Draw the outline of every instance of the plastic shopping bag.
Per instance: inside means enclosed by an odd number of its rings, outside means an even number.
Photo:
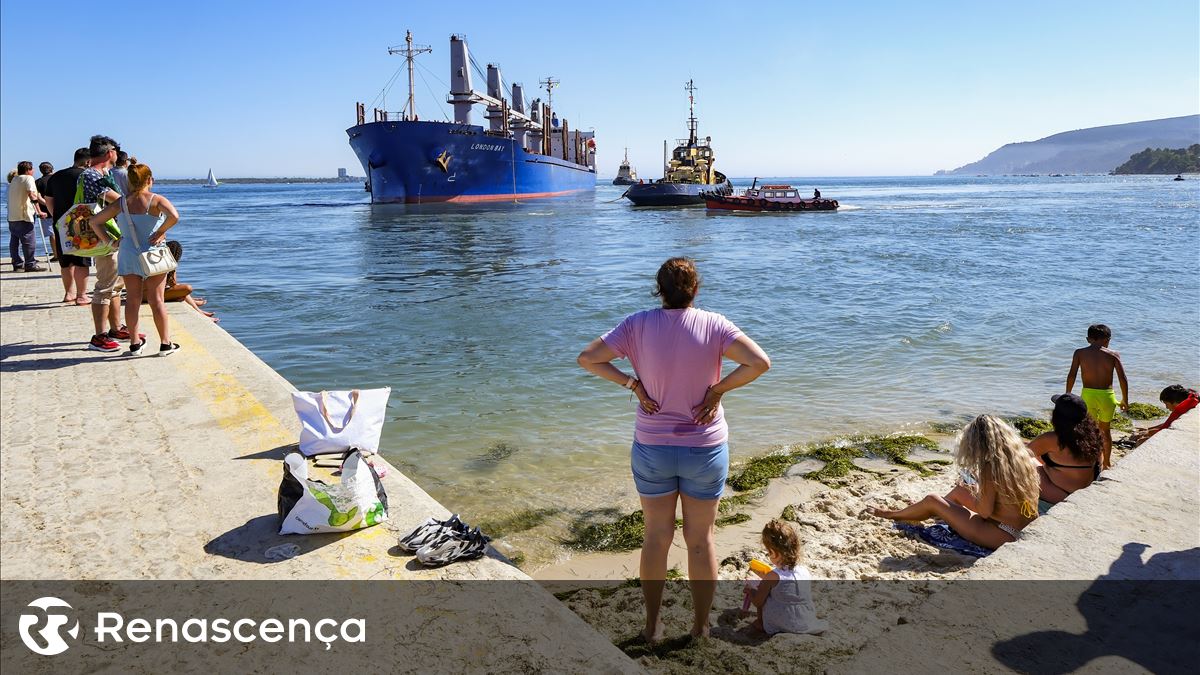
[[[284,461],[284,475],[278,491],[278,511],[280,519],[280,534],[308,534],[324,532],[343,532],[366,528],[388,520],[388,506],[386,493],[378,474],[362,453],[355,450],[349,452],[341,467],[340,483],[332,484],[308,478],[308,462],[300,453],[289,453]]]
[[[345,452],[352,447],[368,453],[377,453],[391,388],[344,391],[296,392],[292,394],[294,407],[301,423],[299,450],[306,456]]]
[[[83,203],[72,206],[56,223],[55,228],[64,254],[86,257],[107,255],[114,252],[115,247],[102,242],[88,224],[88,220],[102,208],[96,203]],[[111,238],[116,239],[120,237],[120,229],[113,220],[108,220],[104,226]]]

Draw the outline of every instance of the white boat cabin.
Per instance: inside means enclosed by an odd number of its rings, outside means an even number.
[[[751,188],[746,190],[744,196],[751,198],[774,199],[800,199],[798,190],[789,185],[765,185],[758,188]]]

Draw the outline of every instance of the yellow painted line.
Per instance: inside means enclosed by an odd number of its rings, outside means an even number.
[[[238,448],[239,456],[260,453],[297,442],[297,436],[281,423],[275,415],[235,377],[189,332],[177,320],[171,323],[171,337],[182,347],[173,357],[197,398],[205,404],[213,418]],[[264,488],[275,491],[282,472],[279,461],[264,459],[252,462],[264,476]],[[356,533],[357,539],[372,539],[390,535],[384,527],[370,527]],[[371,562],[372,558],[361,558],[360,562]]]

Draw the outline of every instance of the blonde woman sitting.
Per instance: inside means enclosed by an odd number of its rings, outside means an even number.
[[[945,496],[929,495],[916,503],[899,510],[870,509],[875,516],[900,521],[920,521],[935,518],[943,520],[961,537],[991,550],[1020,538],[1021,530],[1038,516],[1037,503],[1039,495],[1039,478],[1035,464],[1018,432],[1010,424],[990,415],[980,415],[962,430],[955,460],[963,475],[963,481]]]

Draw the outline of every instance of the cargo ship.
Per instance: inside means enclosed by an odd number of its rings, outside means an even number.
[[[694,82],[690,79],[684,86],[689,95],[688,139],[679,139],[669,161],[666,156],[666,142],[664,142],[664,177],[657,181],[631,185],[624,195],[636,206],[675,206],[705,204],[704,193],[728,194],[732,192],[732,187],[725,175],[714,169],[715,155],[711,145],[711,137],[699,139],[697,129],[697,120],[694,113]]]
[[[409,92],[406,108],[398,113],[374,108],[372,121],[367,121],[365,104],[356,104],[356,125],[346,130],[350,145],[363,166],[372,203],[481,202],[553,197],[594,190],[596,181],[594,132],[574,129],[552,109],[552,92],[558,81],[550,77],[542,81],[548,95],[545,103],[539,98],[527,104],[521,83],[505,88],[499,64],[488,64],[485,76],[470,56],[465,35],[450,36],[450,88],[448,102],[453,107],[454,121],[418,120],[414,103],[413,58],[431,49],[413,45],[410,31],[404,48],[391,48],[389,52],[407,57]],[[474,90],[472,68],[486,80],[486,93]],[[483,106],[486,126],[474,123],[473,107]]]

